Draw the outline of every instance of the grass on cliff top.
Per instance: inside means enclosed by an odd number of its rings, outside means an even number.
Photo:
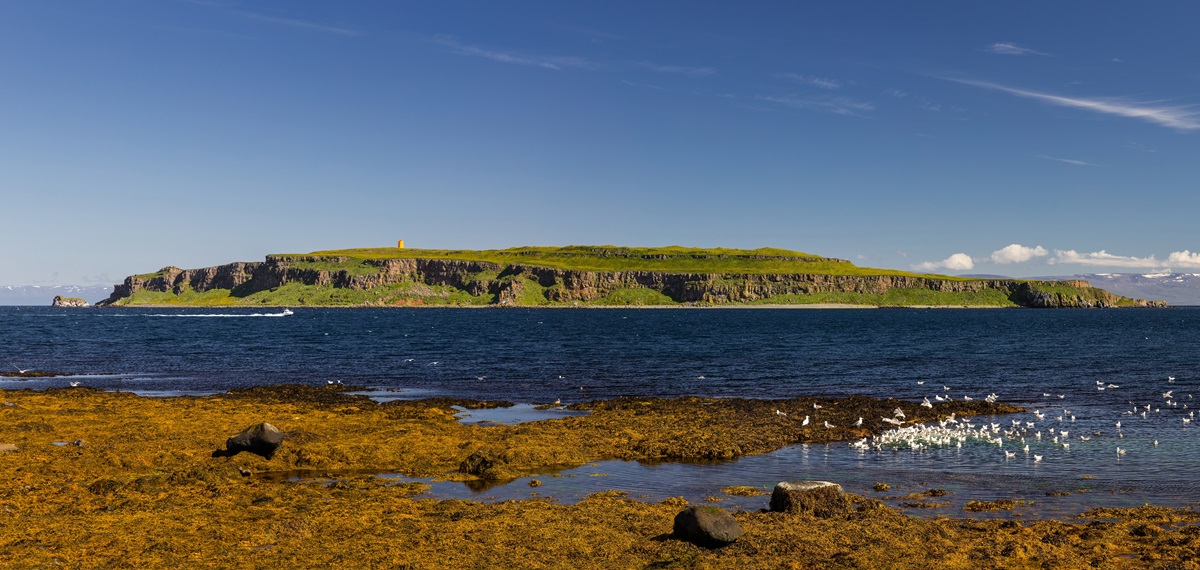
[[[858,267],[847,261],[777,248],[762,248],[751,250],[724,248],[691,248],[678,246],[658,247],[623,247],[606,246],[521,247],[499,250],[464,250],[369,248],[316,251],[305,255],[322,256],[340,256],[361,259],[408,259],[417,258],[488,262],[504,265],[516,264],[568,270],[597,271],[652,271],[676,273],[775,274],[817,274],[859,276],[903,276],[958,280],[970,280],[962,277],[919,274],[896,270]]]
[[[206,306],[214,307],[229,306],[289,307],[300,306],[351,306],[374,307],[397,306],[453,306],[486,305],[494,301],[493,295],[472,296],[468,292],[448,286],[434,286],[411,282],[402,282],[365,290],[343,288],[310,286],[293,282],[273,289],[255,292],[241,297],[226,289],[212,289],[201,293],[186,287],[182,293],[152,291],[144,289],[136,291],[133,295],[118,302],[119,306],[183,306],[187,307]]]

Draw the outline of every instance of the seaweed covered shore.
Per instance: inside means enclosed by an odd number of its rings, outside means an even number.
[[[891,428],[881,420],[899,406],[909,422],[931,421],[953,412],[964,416],[1013,412],[1016,406],[983,402],[946,402],[929,409],[912,402],[864,398],[768,400],[718,399],[622,399],[575,404],[590,415],[489,428],[457,422],[451,406],[484,407],[505,404],[439,399],[378,403],[336,387],[277,386],[202,397],[149,398],[84,388],[0,391],[0,567],[19,568],[179,567],[632,568],[961,568],[1000,567],[1200,568],[1200,514],[1190,508],[1099,509],[1070,522],[915,518],[873,499],[850,496],[850,512],[832,518],[762,511],[733,511],[745,534],[730,546],[713,550],[672,538],[672,520],[688,504],[682,498],[649,503],[617,492],[600,492],[570,506],[538,498],[494,503],[429,498],[425,485],[351,473],[388,471],[414,477],[498,480],[606,459],[657,461],[732,458],[771,451],[787,445],[856,439]],[[214,455],[232,434],[264,421],[278,427],[286,439],[270,459],[249,453]],[[332,477],[295,480],[258,475],[293,471],[330,472]]]

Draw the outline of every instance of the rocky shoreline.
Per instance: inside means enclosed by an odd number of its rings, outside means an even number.
[[[589,415],[507,426],[487,427],[458,423],[450,406],[489,407],[507,403],[440,399],[377,403],[339,387],[273,386],[202,397],[147,398],[84,388],[0,391],[0,531],[0,565],[13,567],[86,566],[408,567],[413,568],[520,567],[745,567],[866,568],[1093,567],[1108,568],[1195,567],[1200,541],[1200,515],[1192,508],[1100,509],[1071,521],[917,519],[872,498],[835,494],[830,505],[814,508],[802,498],[762,500],[762,510],[726,510],[718,502],[692,506],[680,498],[648,503],[619,492],[600,492],[570,506],[540,498],[494,503],[428,498],[425,485],[356,474],[372,470],[453,480],[500,479],[611,458],[662,461],[730,458],[766,452],[796,443],[848,440],[884,430],[897,407],[909,422],[928,421],[951,411],[960,417],[1016,411],[1018,407],[984,402],[945,402],[930,410],[916,403],[865,398],[766,400],[716,399],[623,399],[577,403]],[[675,530],[678,515],[700,505],[721,511],[742,532],[727,546],[700,545]],[[298,471],[330,475],[303,479],[246,476]],[[832,429],[803,424],[805,414],[843,427]],[[475,474],[463,464],[472,455],[489,463]],[[754,494],[762,491],[729,487],[726,494]]]

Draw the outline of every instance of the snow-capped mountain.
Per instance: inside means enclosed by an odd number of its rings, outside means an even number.
[[[49,306],[55,296],[72,297],[82,298],[93,304],[108,297],[113,289],[113,285],[67,285],[41,286],[31,285],[29,286],[0,286],[0,305]]]
[[[1086,280],[1093,286],[1124,296],[1142,299],[1162,300],[1173,306],[1200,305],[1200,273],[1184,273],[1161,272],[1144,274],[1134,273],[1110,273],[1088,274],[1040,278],[1053,280],[1076,279]]]

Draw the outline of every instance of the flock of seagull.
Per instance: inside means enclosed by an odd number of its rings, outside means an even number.
[[[1053,451],[1069,452],[1072,444],[1096,446],[1091,441],[1117,440],[1115,455],[1118,461],[1127,454],[1128,448],[1119,444],[1124,438],[1122,419],[1128,428],[1131,423],[1159,418],[1169,421],[1179,421],[1185,427],[1195,419],[1195,411],[1186,403],[1194,399],[1192,394],[1175,395],[1176,389],[1161,392],[1161,401],[1146,403],[1129,402],[1130,409],[1124,410],[1123,418],[1113,421],[1114,431],[1108,432],[1096,428],[1096,419],[1085,429],[1075,429],[1077,414],[1068,408],[1059,406],[1037,408],[1032,411],[1032,418],[1007,419],[1001,422],[978,419],[959,419],[953,413],[936,422],[919,424],[906,422],[904,411],[897,407],[891,416],[880,419],[896,427],[875,436],[853,442],[849,446],[861,452],[892,450],[921,451],[936,448],[961,448],[967,443],[996,447],[998,460],[1009,461],[1022,456],[1037,464],[1048,458]],[[1120,389],[1119,385],[1096,380],[1096,391]],[[920,405],[929,409],[935,406],[927,396]],[[935,396],[935,401],[951,401],[951,396]],[[994,393],[984,399],[990,402],[997,401]],[[1168,375],[1167,382],[1172,385],[1177,378]],[[1053,399],[1055,394],[1043,393],[1044,398]],[[1056,399],[1065,399],[1065,394],[1059,394]],[[1154,439],[1152,446],[1157,447],[1160,443]],[[949,387],[943,386],[944,392],[949,392]]]

